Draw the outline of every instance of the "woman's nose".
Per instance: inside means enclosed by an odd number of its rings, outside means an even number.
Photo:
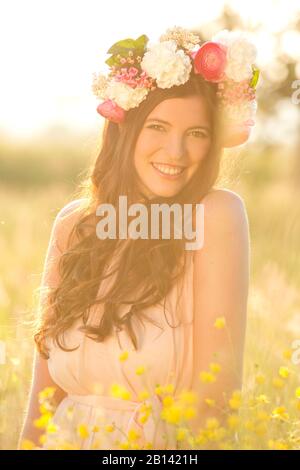
[[[174,135],[169,137],[166,143],[165,148],[166,151],[170,160],[178,163],[179,161],[183,160],[184,156],[185,148],[184,140],[182,136],[174,136]]]

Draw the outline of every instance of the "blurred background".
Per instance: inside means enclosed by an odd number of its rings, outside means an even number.
[[[200,31],[207,40],[221,28],[248,30],[258,49],[257,64],[261,70],[258,92],[258,108],[257,123],[250,140],[245,146],[225,152],[220,182],[222,186],[238,192],[244,199],[248,212],[251,240],[251,283],[249,295],[249,313],[246,348],[245,385],[250,387],[258,371],[270,378],[283,363],[292,368],[290,388],[299,378],[300,366],[291,362],[292,342],[300,337],[300,206],[300,6],[298,1],[256,1],[246,2],[213,0],[204,3],[197,0],[151,2],[144,4],[140,1],[61,0],[25,1],[11,0],[0,4],[0,51],[1,63],[0,86],[0,328],[0,449],[15,449],[23,418],[30,385],[33,348],[31,322],[34,318],[37,300],[35,292],[39,285],[52,223],[60,208],[75,197],[78,186],[99,151],[102,119],[96,112],[97,102],[91,90],[92,73],[102,69],[108,48],[117,40],[144,34],[154,40],[169,27],[178,25]],[[270,388],[268,394],[279,392]]]

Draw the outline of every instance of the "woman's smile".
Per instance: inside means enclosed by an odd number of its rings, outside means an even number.
[[[177,179],[184,173],[185,169],[185,167],[172,165],[161,163],[151,162],[151,164],[155,171],[161,176],[165,178],[171,179]]]

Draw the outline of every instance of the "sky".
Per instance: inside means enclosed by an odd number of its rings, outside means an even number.
[[[181,2],[174,0],[152,0],[148,3],[143,0],[113,0],[109,1],[97,0],[5,0],[0,0],[0,133],[21,138],[29,138],[50,126],[59,124],[74,130],[78,129],[83,130],[96,129],[101,119],[96,110],[98,100],[91,92],[92,76],[93,72],[103,70],[104,63],[108,56],[106,52],[113,43],[127,37],[135,38],[144,33],[152,40],[156,40],[166,29],[175,25],[190,28],[198,27],[217,17],[226,3],[234,7],[244,17],[246,26],[250,29],[258,24],[263,26],[261,33],[255,36],[259,47],[259,61],[265,64],[272,59],[275,45],[273,35],[280,29],[284,29],[297,6],[298,1],[267,0],[242,2],[234,0],[226,2],[219,0],[185,0]],[[286,47],[290,49],[295,48],[295,41],[287,34]],[[295,54],[299,52],[299,43]]]

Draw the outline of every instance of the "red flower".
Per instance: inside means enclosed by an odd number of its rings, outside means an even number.
[[[116,123],[120,123],[124,120],[125,114],[125,113],[124,109],[119,106],[113,101],[109,99],[98,105],[97,110],[98,113],[104,117]]]
[[[225,67],[226,67],[226,47],[218,43],[210,41],[203,44],[194,55],[194,72],[197,74],[201,74],[207,81],[217,82],[223,79]]]

